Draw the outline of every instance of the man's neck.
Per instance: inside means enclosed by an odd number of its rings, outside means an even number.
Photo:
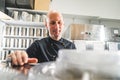
[[[50,37],[52,39],[56,41],[58,41],[62,38],[60,37],[61,38],[56,38]]]

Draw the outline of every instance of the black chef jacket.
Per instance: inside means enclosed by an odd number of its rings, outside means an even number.
[[[41,62],[45,62],[52,61],[56,60],[56,59],[58,56],[58,50],[63,49],[76,49],[75,45],[71,42],[67,40],[62,38],[58,41],[54,40],[49,37],[47,37],[40,40],[37,40],[34,42],[32,44],[26,51],[27,52],[29,57],[31,58],[35,57],[33,58],[37,58],[39,63]]]

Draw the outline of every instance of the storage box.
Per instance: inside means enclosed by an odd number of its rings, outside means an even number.
[[[34,5],[34,10],[41,10],[48,11],[49,9],[50,4],[50,0],[35,0]]]
[[[34,0],[16,0],[16,4],[18,8],[33,9],[34,7]]]
[[[34,7],[34,0],[5,0],[5,6],[8,7],[21,8],[29,9],[33,9]]]
[[[5,0],[0,0],[0,11],[5,12]]]

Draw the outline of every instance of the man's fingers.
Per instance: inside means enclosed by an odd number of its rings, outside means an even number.
[[[9,57],[11,57],[12,61],[12,64],[17,65],[18,65],[17,59],[14,53],[11,53]]]
[[[38,61],[38,59],[36,58],[28,58],[28,56],[26,52],[24,51],[16,51],[12,53],[11,53],[9,57],[11,57],[12,61],[12,64],[15,65],[24,65],[26,63],[37,63]]]
[[[28,63],[37,63],[38,61],[38,59],[36,58],[28,58]]]
[[[23,65],[28,62],[28,56],[26,52],[24,51],[14,51],[16,52],[12,52],[8,57],[11,57],[12,61],[12,64],[15,65]]]
[[[24,51],[21,52],[22,60],[25,64],[26,63],[28,62],[28,56],[26,52]]]
[[[19,65],[23,65],[24,64],[22,58],[22,52],[20,51],[15,51],[15,54]]]

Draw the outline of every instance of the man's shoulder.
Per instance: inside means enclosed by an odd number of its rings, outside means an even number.
[[[76,49],[75,44],[71,41],[73,40],[64,39],[63,37],[63,42],[65,45],[67,50],[68,49]]]
[[[35,45],[39,46],[42,45],[42,46],[48,44],[48,40],[46,36],[45,38],[38,39],[33,42],[32,44]]]
[[[69,43],[73,43],[73,41],[68,39],[62,38],[63,40],[63,42]]]
[[[48,40],[48,37],[44,37],[44,38],[39,39],[34,42],[44,42]]]

